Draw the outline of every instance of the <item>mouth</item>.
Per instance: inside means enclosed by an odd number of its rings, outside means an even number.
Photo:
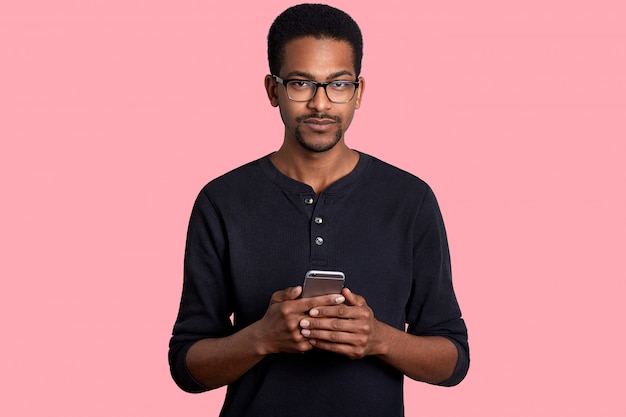
[[[304,123],[316,125],[327,125],[334,124],[337,122],[331,119],[318,119],[312,118],[304,121]]]
[[[320,133],[324,133],[332,129],[335,124],[337,124],[333,121],[323,120],[325,121],[308,120],[303,123],[307,126],[314,132]]]
[[[339,121],[333,118],[327,117],[308,117],[301,121],[304,124],[314,131],[318,131],[323,132],[328,130],[334,127]]]

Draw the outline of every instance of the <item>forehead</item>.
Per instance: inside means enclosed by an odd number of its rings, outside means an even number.
[[[308,74],[320,80],[326,79],[334,74],[343,74],[355,76],[352,46],[346,41],[325,38],[319,39],[311,37],[305,37],[290,41],[285,45],[283,61],[281,71],[283,77],[300,74]]]

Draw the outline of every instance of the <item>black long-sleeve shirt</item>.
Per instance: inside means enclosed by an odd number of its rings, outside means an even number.
[[[449,338],[456,346],[459,354],[456,368],[451,378],[441,385],[455,385],[463,379],[469,367],[467,332],[452,286],[448,246],[443,221],[435,197],[428,185],[416,177],[368,155],[360,154],[359,162],[352,172],[334,183],[317,196],[311,187],[285,176],[265,157],[234,170],[210,182],[199,194],[191,215],[186,246],[183,291],[179,313],[170,344],[169,360],[173,378],[182,389],[193,393],[207,390],[192,377],[185,365],[185,357],[190,345],[201,339],[227,336],[262,318],[274,291],[302,284],[305,272],[310,269],[340,270],[346,274],[346,287],[364,297],[377,319],[399,329],[418,335],[437,335]],[[403,416],[403,374],[374,357],[352,360],[339,355],[314,349],[306,354],[271,354],[229,386],[222,416]]]

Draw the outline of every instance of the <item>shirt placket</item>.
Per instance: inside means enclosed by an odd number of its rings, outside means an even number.
[[[310,261],[311,267],[326,267],[328,264],[328,257],[329,231],[327,222],[328,204],[328,197],[319,197],[313,194],[304,195],[303,201],[306,211],[309,216],[309,225],[310,231],[309,235],[310,255]]]

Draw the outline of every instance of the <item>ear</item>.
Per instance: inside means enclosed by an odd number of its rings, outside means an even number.
[[[365,81],[363,77],[359,77],[359,86],[357,90],[356,95],[355,107],[356,109],[360,108],[361,104],[361,102],[365,87]]]
[[[277,107],[279,103],[278,101],[277,84],[275,79],[270,75],[265,75],[265,87],[270,103],[273,107]]]

